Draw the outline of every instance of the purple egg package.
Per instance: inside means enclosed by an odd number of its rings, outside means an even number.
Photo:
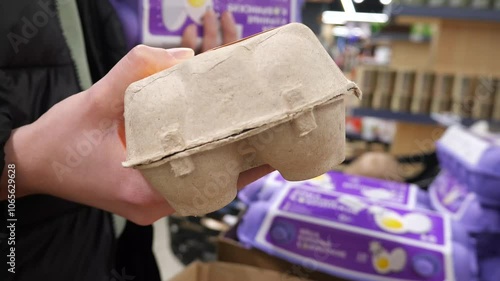
[[[460,182],[464,183],[469,191],[477,194],[479,200],[483,205],[495,207],[500,207],[500,139],[481,137],[459,126],[455,126],[449,128],[437,143],[437,153],[441,166],[445,169]]]
[[[490,258],[480,261],[480,269],[481,275],[480,280],[483,281],[496,281],[500,280],[500,255],[495,257]]]
[[[287,184],[277,189],[268,196],[252,201],[238,229],[238,238],[242,242],[288,261],[351,280],[401,280],[417,280],[440,281],[447,280],[468,281],[477,280],[477,266],[472,243],[460,226],[452,223],[448,217],[429,210],[413,209],[397,204],[386,204],[380,201],[375,201],[357,194],[358,187],[351,193],[341,192],[336,184],[333,190],[306,185]]]
[[[496,232],[500,233],[500,211],[496,209],[488,208],[481,205],[476,194],[469,191],[465,185],[461,183],[447,171],[442,171],[429,188],[429,195],[433,208],[443,214],[449,215],[454,220],[461,223],[466,229],[470,233]]]
[[[416,185],[383,180],[359,176],[345,174],[340,172],[330,171],[330,172],[310,180],[293,182],[286,181],[278,172],[274,172],[252,183],[243,189],[238,195],[239,199],[248,204],[255,201],[266,200],[275,192],[286,186],[309,186],[320,190],[333,191],[347,194],[372,201],[390,205],[402,206],[412,209],[432,209],[427,193],[420,189]]]

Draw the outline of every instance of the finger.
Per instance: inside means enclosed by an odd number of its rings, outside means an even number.
[[[168,68],[180,62],[193,56],[194,54],[193,50],[185,48],[171,49],[166,49],[148,47],[143,45],[135,46],[124,58],[119,61],[107,75],[90,88],[88,92],[92,100],[98,107],[103,107],[104,111],[115,116],[121,115],[123,111],[124,94],[127,87],[132,83],[160,71]]]
[[[211,49],[217,47],[218,23],[217,17],[214,11],[212,10],[208,10],[205,14],[203,18],[204,36],[203,34],[202,52],[203,52]]]
[[[193,49],[197,49],[198,28],[195,24],[191,24],[184,30],[181,43],[181,46],[184,47]]]
[[[221,23],[223,38],[223,44],[227,44],[235,41],[239,39],[238,37],[235,20],[231,12],[227,11],[222,14],[221,19]]]
[[[241,173],[238,179],[237,187],[240,189],[266,175],[274,171],[275,171],[275,169],[268,165],[262,165],[264,166],[257,167]]]

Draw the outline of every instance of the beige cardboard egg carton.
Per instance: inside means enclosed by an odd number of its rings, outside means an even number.
[[[297,181],[319,176],[344,160],[345,130],[344,94],[353,93],[359,97],[360,93],[355,84],[345,78],[310,29],[301,24],[290,24],[200,55],[135,83],[128,88],[125,97],[125,122],[127,159],[123,166],[137,168],[154,187],[158,189],[179,215],[200,215],[219,209],[232,201],[236,197],[238,176],[242,172],[261,165],[268,164],[280,171],[287,180]]]

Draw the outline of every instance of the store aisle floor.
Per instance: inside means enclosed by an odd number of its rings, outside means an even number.
[[[164,218],[154,223],[154,233],[153,250],[159,267],[162,280],[167,281],[176,274],[183,270],[184,267],[173,254],[170,247],[170,234],[167,228],[168,222],[168,218]]]

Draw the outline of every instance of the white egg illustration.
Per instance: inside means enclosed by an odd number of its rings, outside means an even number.
[[[405,226],[405,222],[404,217],[395,212],[386,210],[375,215],[375,220],[378,226],[385,231],[398,234],[405,233],[407,230]]]
[[[180,29],[185,23],[188,17],[192,19],[196,23],[200,25],[202,24],[202,19],[204,15],[208,10],[213,8],[213,0],[162,0],[162,12],[163,22],[166,28],[171,31],[176,31]]]
[[[166,28],[171,31],[175,31],[180,29],[184,24],[187,18],[186,5],[185,1],[171,0],[162,0],[162,12],[163,22]]]
[[[428,232],[432,229],[432,222],[429,217],[423,214],[417,213],[413,213],[405,215],[404,220],[405,228],[410,232],[418,234],[424,234]]]
[[[390,265],[391,271],[396,272],[402,271],[406,264],[407,260],[407,255],[405,251],[401,248],[397,248],[392,251],[392,252],[390,256]]]
[[[186,5],[186,10],[188,15],[192,20],[198,24],[202,24],[202,19],[204,15],[208,10],[213,8],[213,4],[212,0],[187,0],[185,1]]]
[[[372,263],[374,268],[378,273],[382,274],[386,274],[390,272],[391,270],[391,261],[389,253],[385,250],[381,250],[381,251],[372,257]]]
[[[396,248],[390,253],[377,242],[372,242],[372,245],[370,246],[372,254],[372,264],[376,272],[380,274],[387,274],[391,272],[401,272],[406,265],[407,259],[407,255],[405,251],[401,248]]]

